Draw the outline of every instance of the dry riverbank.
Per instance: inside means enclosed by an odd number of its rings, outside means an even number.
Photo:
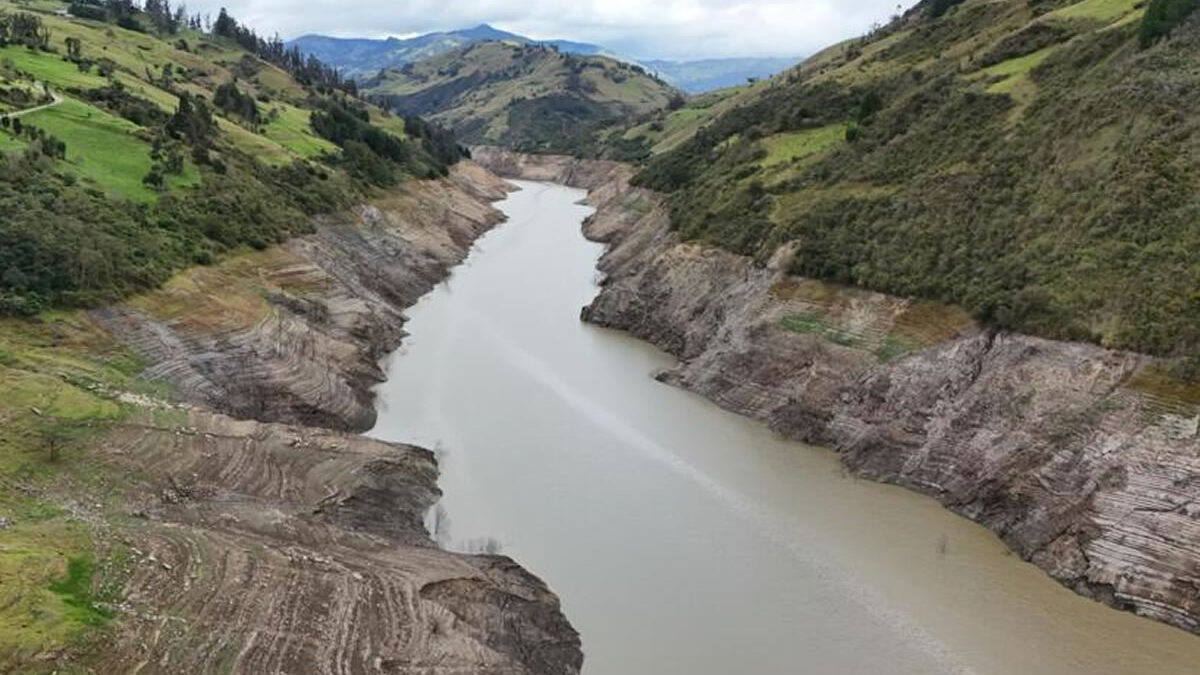
[[[582,660],[579,638],[546,585],[507,557],[464,555],[437,549],[423,526],[423,516],[439,495],[436,460],[428,450],[355,436],[374,423],[372,388],[383,376],[377,360],[397,347],[404,334],[402,312],[462,262],[475,239],[502,220],[490,203],[506,194],[507,184],[476,165],[464,161],[445,180],[412,182],[352,214],[320,221],[314,234],[181,274],[161,290],[90,315],[89,319],[135,349],[147,365],[142,377],[171,385],[172,403],[131,396],[132,408],[79,457],[98,477],[83,490],[78,479],[42,490],[42,499],[67,504],[91,530],[99,566],[95,585],[116,603],[102,641],[90,640],[76,651],[35,655],[37,662],[62,667],[84,663],[96,673],[491,673],[508,675],[578,673]]]
[[[1200,411],[1189,391],[1171,386],[1154,360],[1140,355],[985,330],[953,308],[786,276],[786,248],[764,267],[730,253],[678,241],[657,195],[628,186],[629,169],[617,164],[556,157],[528,157],[490,148],[477,148],[475,159],[502,176],[561,182],[590,190],[589,202],[599,210],[584,226],[588,236],[610,245],[599,267],[607,277],[600,295],[582,314],[587,321],[628,331],[678,356],[682,363],[661,378],[705,395],[728,409],[762,420],[787,437],[832,447],[854,473],[927,493],[957,512],[994,530],[1012,549],[1078,593],[1200,633]]]

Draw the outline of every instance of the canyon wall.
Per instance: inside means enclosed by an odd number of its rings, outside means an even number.
[[[1078,593],[1200,634],[1200,412],[1194,392],[1171,381],[1155,359],[1087,344],[1065,343],[985,329],[957,309],[789,276],[786,271],[791,252],[784,246],[766,265],[720,250],[678,240],[659,195],[629,186],[630,169],[613,163],[517,155],[492,148],[476,148],[475,159],[503,176],[564,182],[587,190],[597,213],[584,225],[587,236],[610,245],[599,266],[605,277],[600,294],[583,312],[584,320],[630,332],[677,356],[681,363],[660,378],[699,393],[730,410],[762,420],[785,437],[833,448],[855,474],[920,491],[996,532],[1014,551]]]

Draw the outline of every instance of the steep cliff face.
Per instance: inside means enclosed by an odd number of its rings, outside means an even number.
[[[465,257],[474,239],[502,219],[489,203],[505,195],[507,184],[479,167],[465,162],[447,180],[409,184],[400,194],[362,208],[355,218],[322,222],[314,235],[182,274],[165,288],[92,315],[95,320],[138,350],[148,364],[144,377],[174,385],[175,403],[136,399],[135,411],[88,451],[88,461],[104,467],[105,494],[63,495],[98,532],[101,586],[115,590],[114,627],[103,648],[50,657],[62,666],[83,663],[99,673],[456,673],[517,675],[578,673],[582,663],[580,640],[546,585],[507,557],[456,554],[436,548],[424,527],[423,516],[439,496],[435,458],[429,451],[352,435],[373,425],[371,386],[383,377],[376,360],[400,343],[404,309],[440,281]]]
[[[661,378],[705,395],[725,408],[763,420],[785,436],[834,448],[856,474],[925,492],[959,513],[991,528],[1016,552],[1080,594],[1200,633],[1200,408],[1192,391],[1169,383],[1154,360],[1140,355],[986,330],[955,309],[787,276],[788,250],[780,250],[766,267],[730,253],[681,242],[669,229],[667,216],[655,194],[629,187],[621,167],[555,158],[523,158],[491,150],[474,152],[479,161],[503,175],[566,181],[592,190],[589,200],[599,209],[585,226],[587,235],[611,244],[600,265],[607,277],[598,298],[582,312],[584,320],[629,331],[678,356],[682,363]]]

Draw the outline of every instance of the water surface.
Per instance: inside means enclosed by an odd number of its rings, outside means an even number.
[[[566,614],[583,636],[586,675],[873,674],[975,673],[1015,675],[1192,674],[1200,672],[1200,638],[1081,599],[1015,557],[989,532],[940,508],[931,498],[845,476],[831,452],[777,439],[763,427],[652,379],[651,374],[672,364],[671,357],[626,336],[579,322],[579,310],[597,293],[594,265],[602,249],[580,236],[583,192],[553,185],[519,182],[520,190],[498,205],[511,220],[482,238],[465,264],[409,312],[411,336],[387,364],[389,380],[379,388],[380,420],[372,435],[438,449],[443,475],[438,535],[444,546],[466,550],[497,547],[543,578],[560,595]]]

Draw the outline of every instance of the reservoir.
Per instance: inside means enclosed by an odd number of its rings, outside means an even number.
[[[945,510],[928,497],[846,476],[832,452],[778,439],[763,426],[653,379],[654,372],[673,366],[671,357],[623,334],[581,323],[578,313],[597,293],[595,264],[603,248],[581,236],[585,192],[551,184],[516,182],[519,189],[497,205],[510,219],[480,240],[463,266],[410,310],[405,345],[385,362],[389,381],[379,386],[378,438],[419,444],[438,451],[444,497],[430,518],[442,546],[463,551],[499,550],[541,577],[561,597],[565,613],[582,635],[586,675],[873,674],[971,673],[1005,675],[1195,674],[1200,671],[1200,638],[1078,597],[1014,555],[990,532]]]

